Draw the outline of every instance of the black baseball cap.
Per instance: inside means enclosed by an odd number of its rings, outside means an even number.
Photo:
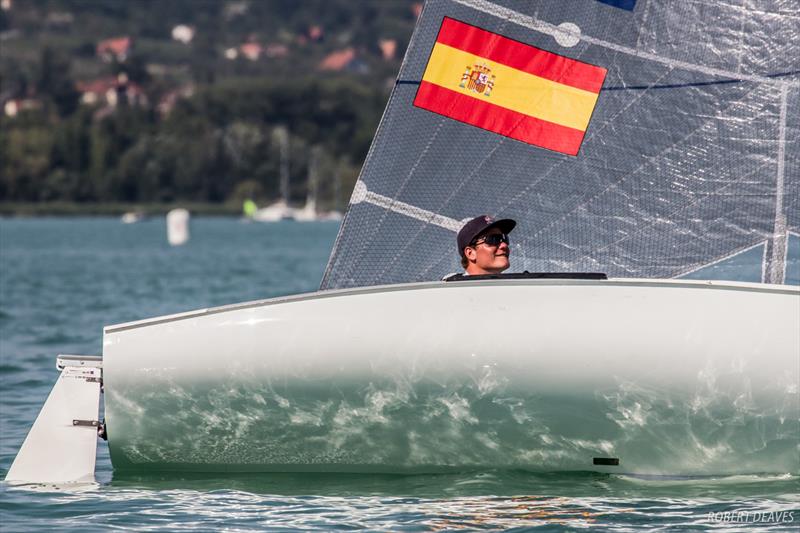
[[[468,246],[481,234],[492,228],[496,227],[506,234],[510,233],[516,225],[516,221],[512,219],[496,219],[488,215],[482,215],[472,219],[465,224],[458,233],[457,240],[459,255],[464,256],[464,249]]]

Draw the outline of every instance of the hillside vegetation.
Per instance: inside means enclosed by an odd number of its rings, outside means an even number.
[[[299,204],[304,199],[310,150],[318,146],[321,203],[328,208],[345,202],[367,151],[395,77],[419,9],[418,3],[404,0],[213,1],[209,0],[4,0],[0,18],[0,96],[4,108],[0,122],[0,203],[161,203],[190,202],[234,205],[249,196],[263,204],[277,197],[280,159],[275,132],[278,128],[289,131],[291,200]]]

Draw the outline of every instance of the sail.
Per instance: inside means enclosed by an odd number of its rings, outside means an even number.
[[[454,236],[464,221],[482,213],[519,221],[512,235],[512,271],[600,271],[614,277],[659,278],[696,277],[796,284],[800,217],[800,19],[795,0],[750,1],[560,0],[428,0],[418,21],[398,77],[353,194],[322,281],[322,289],[430,280],[460,269]]]

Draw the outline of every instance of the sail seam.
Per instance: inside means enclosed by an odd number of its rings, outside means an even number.
[[[716,68],[693,64],[688,62],[664,57],[632,48],[585,35],[581,32],[575,32],[523,14],[511,9],[483,0],[451,0],[454,2],[503,19],[507,19],[519,25],[555,38],[567,33],[580,40],[594,45],[632,56],[657,62],[685,70],[700,72],[712,75],[733,78],[761,83],[775,83],[788,86],[800,86],[800,81],[791,81],[777,80],[763,76],[748,74],[743,74]]]
[[[629,91],[659,89],[666,89],[685,88],[709,86],[724,85],[740,83],[750,80],[740,79],[728,79],[724,80],[718,80],[675,84],[655,85],[606,86],[603,87],[603,92],[614,91]],[[800,70],[781,72],[767,75],[772,80],[782,77],[795,76],[800,74]]]

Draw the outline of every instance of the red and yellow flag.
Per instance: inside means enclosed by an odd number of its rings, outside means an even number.
[[[577,155],[606,74],[606,69],[557,55],[450,18],[445,17],[414,101],[415,106],[530,144],[571,155]]]

